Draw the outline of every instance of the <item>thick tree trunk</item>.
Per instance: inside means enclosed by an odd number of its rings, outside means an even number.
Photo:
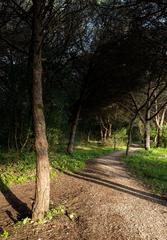
[[[74,149],[74,145],[76,133],[76,131],[79,119],[81,110],[81,104],[78,104],[78,106],[74,115],[73,119],[71,123],[70,134],[69,140],[67,148],[67,152],[71,154],[72,153]]]
[[[43,219],[45,212],[47,212],[49,208],[50,192],[50,181],[49,170],[48,149],[48,145],[46,135],[46,131],[44,115],[43,110],[42,87],[42,57],[41,53],[42,47],[42,26],[41,21],[42,21],[41,17],[42,1],[38,0],[33,0],[33,21],[32,44],[33,49],[32,62],[32,69],[33,73],[32,74],[33,96],[33,115],[35,138],[36,162],[36,183],[35,196],[35,200],[33,208],[32,219],[34,220]]]
[[[145,133],[144,137],[145,137],[144,141],[145,145],[145,149],[148,150],[150,149],[150,132],[151,134],[150,129],[150,121],[146,121],[145,126]]]

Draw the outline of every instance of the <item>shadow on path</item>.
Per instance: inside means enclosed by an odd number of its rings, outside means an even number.
[[[79,173],[73,174],[75,173],[69,173],[65,172],[65,174],[70,176],[73,177],[85,180],[89,182],[91,182],[104,186],[109,187],[115,190],[129,194],[141,199],[143,199],[152,202],[157,203],[164,206],[167,206],[167,199],[154,194],[153,194],[139,190],[123,185],[115,182],[100,178],[96,176],[89,175],[84,173]]]
[[[4,183],[0,177],[0,190],[1,192],[4,196],[7,201],[17,213],[17,219],[14,218],[12,214],[9,210],[6,211],[7,215],[15,222],[24,218],[28,216],[31,216],[31,211],[28,207],[26,203],[23,202],[19,199],[17,197]]]

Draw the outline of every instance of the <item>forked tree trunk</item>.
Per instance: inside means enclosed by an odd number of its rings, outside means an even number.
[[[33,20],[32,43],[32,47],[33,51],[32,58],[32,68],[33,102],[33,115],[35,138],[36,162],[36,179],[35,200],[32,215],[33,220],[43,219],[45,212],[47,212],[49,208],[50,192],[50,181],[49,170],[48,149],[48,145],[46,136],[46,132],[44,114],[43,110],[42,87],[42,57],[41,53],[42,47],[42,26],[41,21],[42,23],[41,14],[42,4],[43,4],[41,0],[33,0]]]
[[[71,154],[72,153],[74,149],[74,145],[76,133],[76,131],[79,119],[81,110],[81,104],[79,103],[75,113],[72,120],[71,124],[70,133],[69,140],[67,148],[67,152]]]
[[[100,127],[100,132],[101,138],[101,142],[104,143],[106,142],[108,133],[108,129],[101,126]]]

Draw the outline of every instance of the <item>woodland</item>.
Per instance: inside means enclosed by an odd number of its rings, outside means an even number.
[[[38,221],[44,218],[50,207],[50,184],[52,172],[51,168],[66,169],[71,171],[70,164],[77,166],[80,155],[77,155],[77,146],[96,146],[97,155],[105,154],[104,148],[109,152],[117,148],[126,148],[126,153],[128,157],[131,145],[139,146],[143,148],[142,158],[153,151],[161,151],[160,156],[165,159],[167,154],[167,98],[167,0],[140,1],[136,0],[11,0],[6,1],[0,0],[0,7],[0,127],[0,189],[8,185],[8,177],[14,178],[15,173],[25,171],[19,166],[26,165],[34,170],[36,164],[35,196],[29,216],[33,221]],[[166,197],[167,187],[167,180],[163,172],[165,186],[162,192]],[[12,173],[8,175],[8,167],[17,168]],[[167,160],[163,166],[163,171],[167,171]],[[67,167],[63,165],[63,161],[67,161]],[[96,157],[91,155],[86,158]]]

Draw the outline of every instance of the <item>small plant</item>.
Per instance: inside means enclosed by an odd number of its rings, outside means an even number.
[[[51,168],[50,175],[51,179],[55,178],[55,176],[56,178],[58,174],[57,173],[55,169]]]
[[[44,219],[41,219],[37,220],[38,221],[34,224],[41,225],[45,223],[45,220]]]
[[[61,215],[65,215],[66,211],[66,209],[64,205],[60,205],[57,207],[49,210],[46,215],[46,219],[51,220],[56,216]]]
[[[15,225],[18,226],[25,225],[29,223],[30,223],[31,219],[28,217],[25,218],[19,221],[17,221]]]
[[[3,230],[3,231],[0,236],[4,239],[7,239],[9,236],[9,232],[7,230]]]

